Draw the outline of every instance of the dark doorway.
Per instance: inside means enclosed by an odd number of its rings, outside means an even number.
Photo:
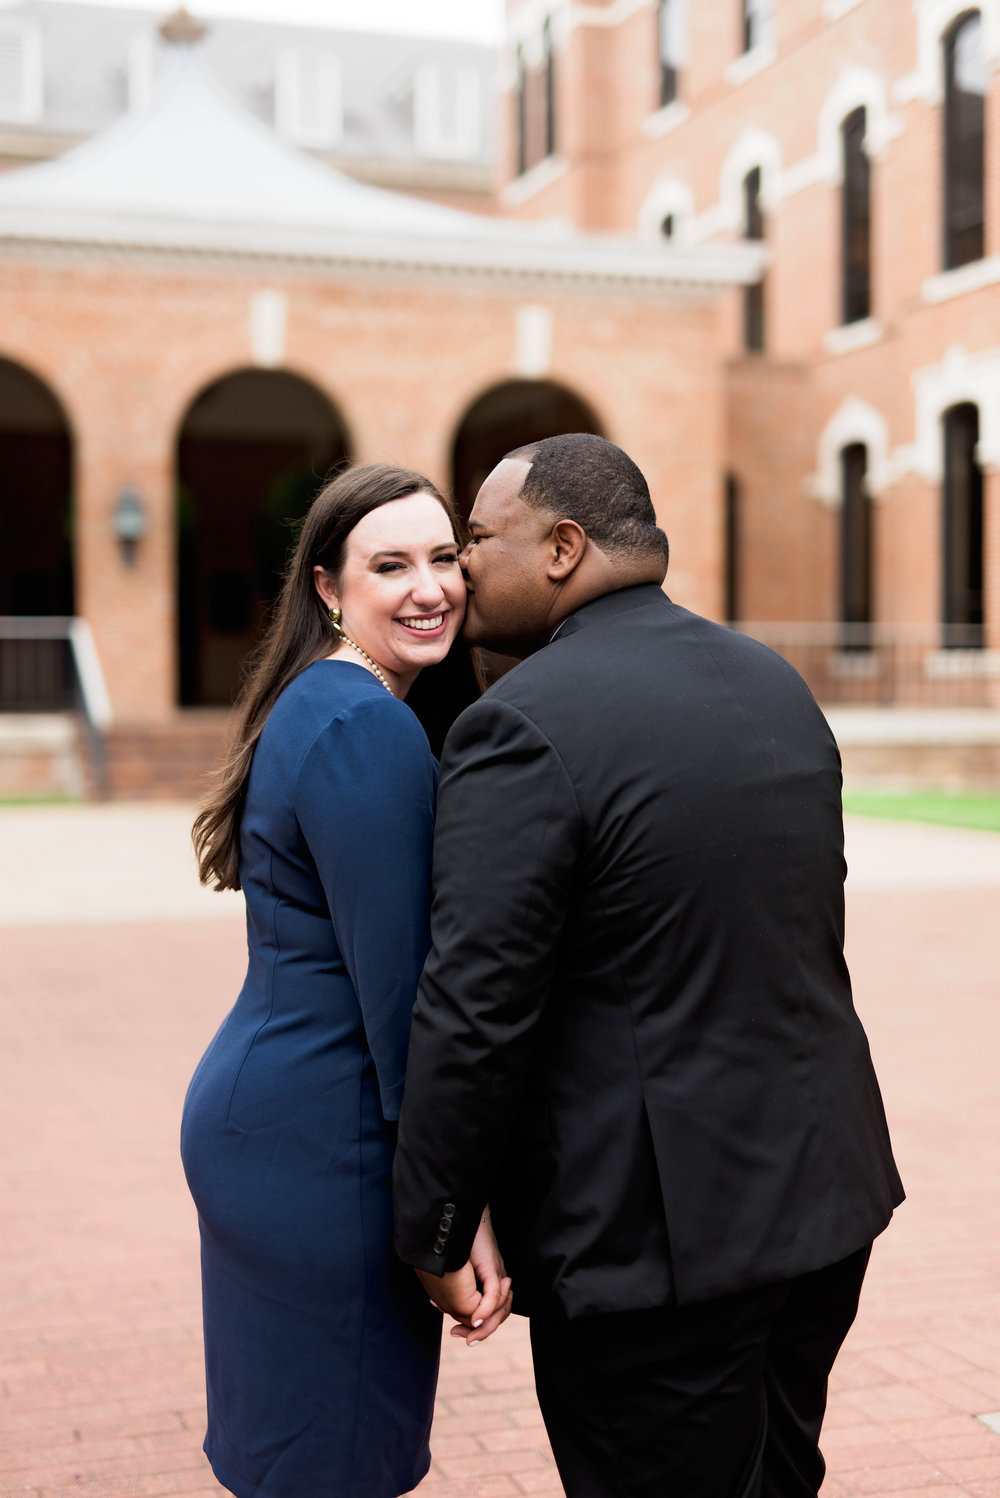
[[[579,397],[562,387],[547,382],[523,380],[510,382],[488,391],[472,405],[458,428],[453,448],[453,488],[456,504],[463,518],[467,518],[479,488],[489,473],[509,450],[543,438],[573,432],[585,432],[602,435],[594,414]]]
[[[948,410],[944,417],[943,567],[943,602],[944,646],[959,648],[980,648],[984,645],[983,479],[977,456],[979,433],[979,413],[975,404],[963,403]]]
[[[0,615],[69,616],[74,613],[73,552],[72,443],[68,424],[59,402],[43,382],[20,365],[0,358]]]
[[[179,434],[177,466],[179,699],[182,706],[229,705],[239,688],[241,665],[259,638],[278,590],[296,527],[330,470],[348,458],[348,443],[343,421],[320,390],[298,377],[284,372],[251,370],[230,375],[207,388],[190,407]]]

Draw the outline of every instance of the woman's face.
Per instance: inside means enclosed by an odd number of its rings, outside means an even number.
[[[321,567],[313,569],[317,590],[327,606],[340,607],[343,631],[376,661],[399,696],[403,695],[423,667],[442,661],[459,631],[464,614],[466,591],[449,518],[437,498],[422,492],[383,504],[364,517],[347,537],[342,571],[336,580]],[[350,647],[340,647],[339,658],[352,659]]]

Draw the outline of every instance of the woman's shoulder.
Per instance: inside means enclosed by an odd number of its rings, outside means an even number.
[[[420,723],[405,703],[390,693],[367,669],[350,662],[322,660],[315,661],[296,676],[277,700],[263,734],[271,739],[292,737],[303,759],[318,741],[344,737],[365,742],[367,752],[376,756],[405,752],[430,757],[430,747]]]

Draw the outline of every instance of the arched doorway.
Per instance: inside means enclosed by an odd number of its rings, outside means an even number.
[[[580,397],[563,387],[545,381],[517,380],[494,387],[476,400],[462,420],[456,434],[453,452],[453,490],[456,503],[463,518],[468,516],[479,488],[493,467],[512,449],[547,437],[573,432],[586,432],[602,435],[594,414]]]
[[[72,439],[66,417],[57,399],[42,381],[20,365],[0,357],[0,615],[69,616],[74,612],[73,561]]]
[[[223,378],[204,390],[189,408],[179,432],[177,462],[179,699],[182,706],[229,705],[239,686],[241,664],[259,638],[270,607],[276,597],[295,529],[328,472],[349,456],[345,423],[321,391],[297,376],[281,371],[245,370]]]

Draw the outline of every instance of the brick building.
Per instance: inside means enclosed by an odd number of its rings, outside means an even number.
[[[920,651],[916,698],[935,701],[935,680],[968,678],[967,702],[1000,701],[1000,231],[1000,4],[995,0],[658,0],[510,0],[504,60],[503,206],[521,220],[559,216],[588,231],[634,232],[644,243],[704,249],[745,239],[767,247],[767,270],[760,284],[726,293],[721,359],[726,408],[724,454],[716,476],[726,504],[725,613],[741,620],[843,622],[839,667],[860,683],[879,666],[864,648],[882,637]]]
[[[170,53],[148,107],[120,119],[71,152],[0,177],[0,466],[4,536],[0,554],[0,615],[78,615],[90,624],[117,726],[169,725],[183,709],[226,705],[277,582],[290,530],[328,468],[340,459],[390,459],[423,469],[467,504],[483,476],[510,445],[557,430],[594,429],[619,439],[643,464],[656,494],[671,496],[670,524],[679,556],[676,585],[695,607],[719,612],[722,526],[718,470],[724,439],[723,369],[718,357],[722,300],[731,284],[759,275],[760,253],[751,246],[722,246],[707,252],[497,221],[359,183],[291,147],[239,105],[212,79],[188,22],[168,23]]]

